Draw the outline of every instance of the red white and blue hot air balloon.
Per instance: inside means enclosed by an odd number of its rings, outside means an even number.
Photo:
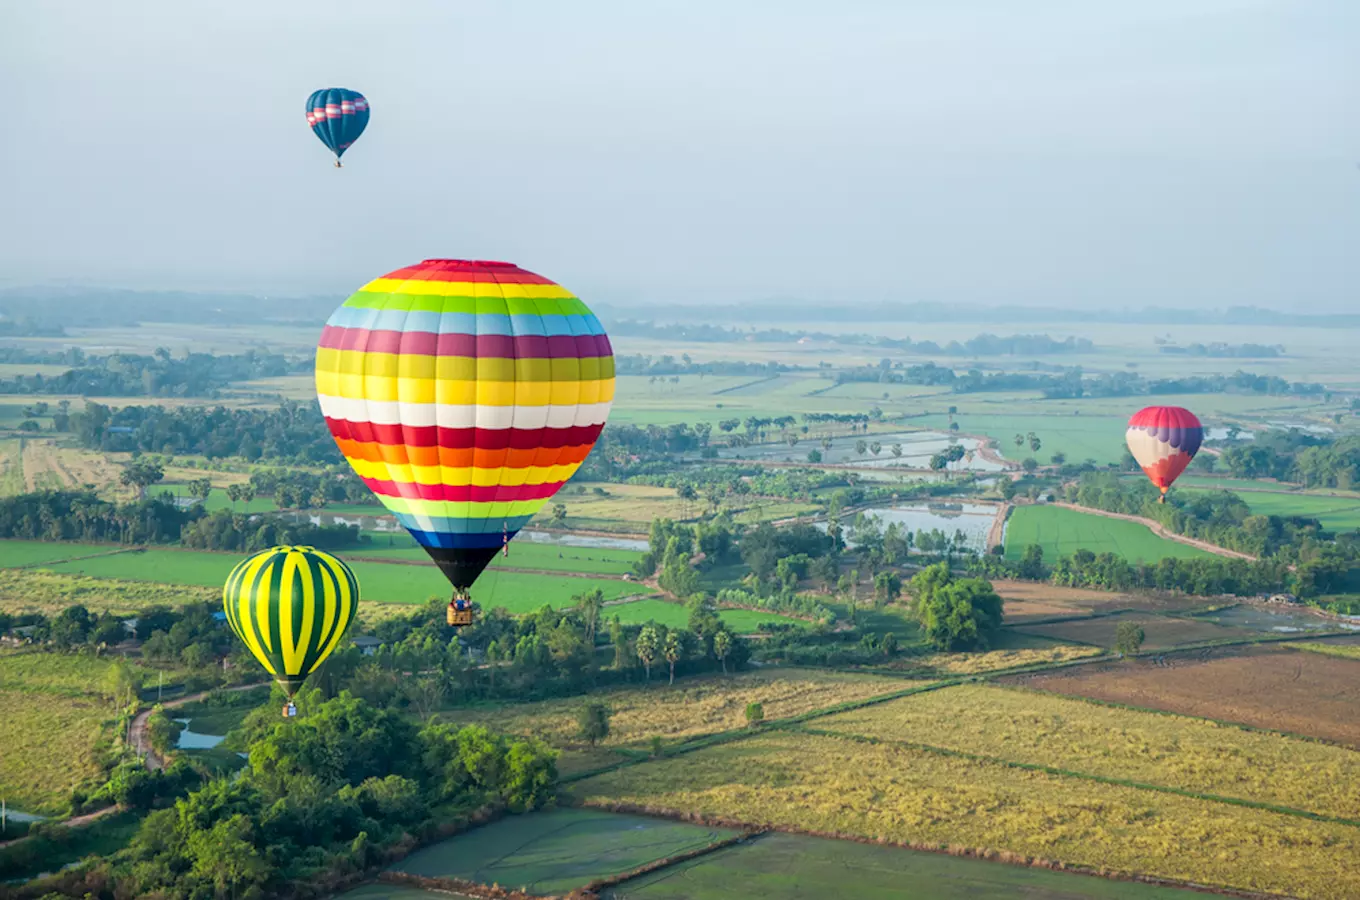
[[[1162,492],[1161,502],[1165,502],[1166,491],[1187,467],[1199,449],[1203,439],[1203,426],[1192,412],[1180,407],[1154,406],[1142,409],[1130,418],[1126,435],[1126,442],[1131,453],[1148,477]]]
[[[367,99],[358,92],[342,88],[330,88],[314,92],[307,100],[306,119],[315,134],[336,156],[335,167],[341,167],[340,158],[365,130],[370,118],[370,108]]]

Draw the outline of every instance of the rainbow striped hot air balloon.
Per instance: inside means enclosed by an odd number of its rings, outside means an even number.
[[[284,689],[289,699],[283,715],[288,716],[296,712],[291,700],[306,678],[335,650],[355,618],[359,599],[359,583],[348,567],[337,558],[308,546],[279,546],[252,555],[233,568],[224,587],[224,609],[231,628],[261,664]]]
[[[614,392],[614,362],[610,344],[595,316],[576,296],[545,278],[504,262],[433,259],[378,277],[349,298],[329,319],[319,343],[315,376],[321,409],[341,451],[356,472],[436,562],[454,587],[449,624],[471,622],[470,587],[495,555],[563,485],[586,459],[606,420]]]
[[[1150,479],[1162,491],[1160,501],[1164,503],[1167,491],[1171,485],[1187,467],[1201,446],[1203,435],[1202,424],[1192,412],[1180,407],[1155,406],[1142,409],[1130,418],[1125,439],[1132,455]]]

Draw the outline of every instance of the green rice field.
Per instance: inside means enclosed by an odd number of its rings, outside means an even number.
[[[232,567],[243,557],[239,554],[165,549],[152,549],[45,566],[54,572],[106,578],[218,587],[224,583]],[[648,590],[621,580],[554,576],[490,570],[478,582],[473,596],[485,609],[504,607],[513,613],[529,612],[545,604],[560,608],[572,605],[572,597],[599,587],[607,600]],[[347,554],[342,554],[359,579],[364,600],[393,603],[422,603],[432,597],[447,597],[450,586],[434,564],[411,564],[352,561]]]
[[[562,894],[602,877],[624,873],[652,861],[699,848],[731,836],[736,832],[664,820],[579,809],[560,809],[523,816],[512,816],[421,850],[392,866],[391,870],[429,877],[455,877],[510,888],[521,888],[533,894]]]
[[[1129,560],[1154,562],[1164,557],[1195,558],[1212,556],[1206,551],[1159,537],[1143,524],[1052,506],[1022,506],[1014,510],[1007,525],[1005,537],[1006,559],[1019,560],[1028,544],[1037,544],[1042,547],[1046,561],[1051,562],[1082,549],[1096,553],[1113,552]]]
[[[0,540],[0,568],[10,568],[57,562],[74,558],[118,551],[123,548],[111,545],[69,543],[21,540]]]
[[[495,557],[490,566],[494,568],[538,569],[555,571],[621,575],[631,571],[634,563],[643,555],[637,551],[602,548],[584,548],[535,543],[521,539],[510,544],[508,555]],[[425,551],[406,536],[394,536],[392,545],[386,545],[387,536],[374,536],[372,546],[351,550],[346,555],[355,559],[396,560],[423,562],[429,559]]]
[[[628,881],[601,895],[608,900],[745,900],[752,897],[810,900],[847,896],[869,900],[893,900],[916,897],[937,900],[1010,900],[1016,898],[1059,900],[1166,900],[1193,896],[1190,891],[1010,865],[960,857],[791,834],[770,833],[745,844],[730,847]]]
[[[680,629],[687,627],[689,613],[683,605],[654,598],[645,598],[606,607],[603,614],[610,619],[617,615],[623,624],[633,625],[651,622],[671,628]],[[788,624],[800,621],[773,613],[739,609],[719,610],[719,617],[731,630],[739,634],[757,632],[761,624],[769,622]]]
[[[1078,416],[1072,415],[1042,414],[1020,415],[1001,411],[980,413],[961,407],[960,412],[953,417],[962,433],[984,435],[997,441],[999,452],[1006,458],[1018,461],[1031,456],[1046,464],[1054,452],[1064,452],[1071,463],[1091,459],[1101,464],[1121,461],[1124,451],[1127,416],[1115,417],[1082,414]],[[949,422],[947,415],[935,414],[911,419],[911,424],[947,430]],[[1018,449],[1014,443],[1015,434],[1027,435],[1031,431],[1041,440],[1041,449],[1035,454],[1027,444]]]

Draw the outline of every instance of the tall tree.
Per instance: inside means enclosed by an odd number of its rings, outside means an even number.
[[[673,685],[675,672],[675,664],[683,658],[684,644],[678,631],[672,630],[667,633],[663,650],[664,656],[669,665],[669,684]]]
[[[656,660],[660,646],[660,638],[655,628],[650,625],[642,626],[636,641],[636,653],[644,667],[646,680],[650,680],[650,669]]]

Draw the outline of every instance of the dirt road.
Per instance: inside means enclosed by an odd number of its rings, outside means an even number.
[[[130,744],[144,758],[148,768],[155,770],[164,769],[164,760],[150,747],[146,738],[147,723],[154,707],[140,711],[133,720],[130,732]],[[203,699],[212,691],[206,691],[161,702],[160,706],[165,709],[173,709]],[[238,692],[260,687],[268,681],[225,688],[229,692]]]

